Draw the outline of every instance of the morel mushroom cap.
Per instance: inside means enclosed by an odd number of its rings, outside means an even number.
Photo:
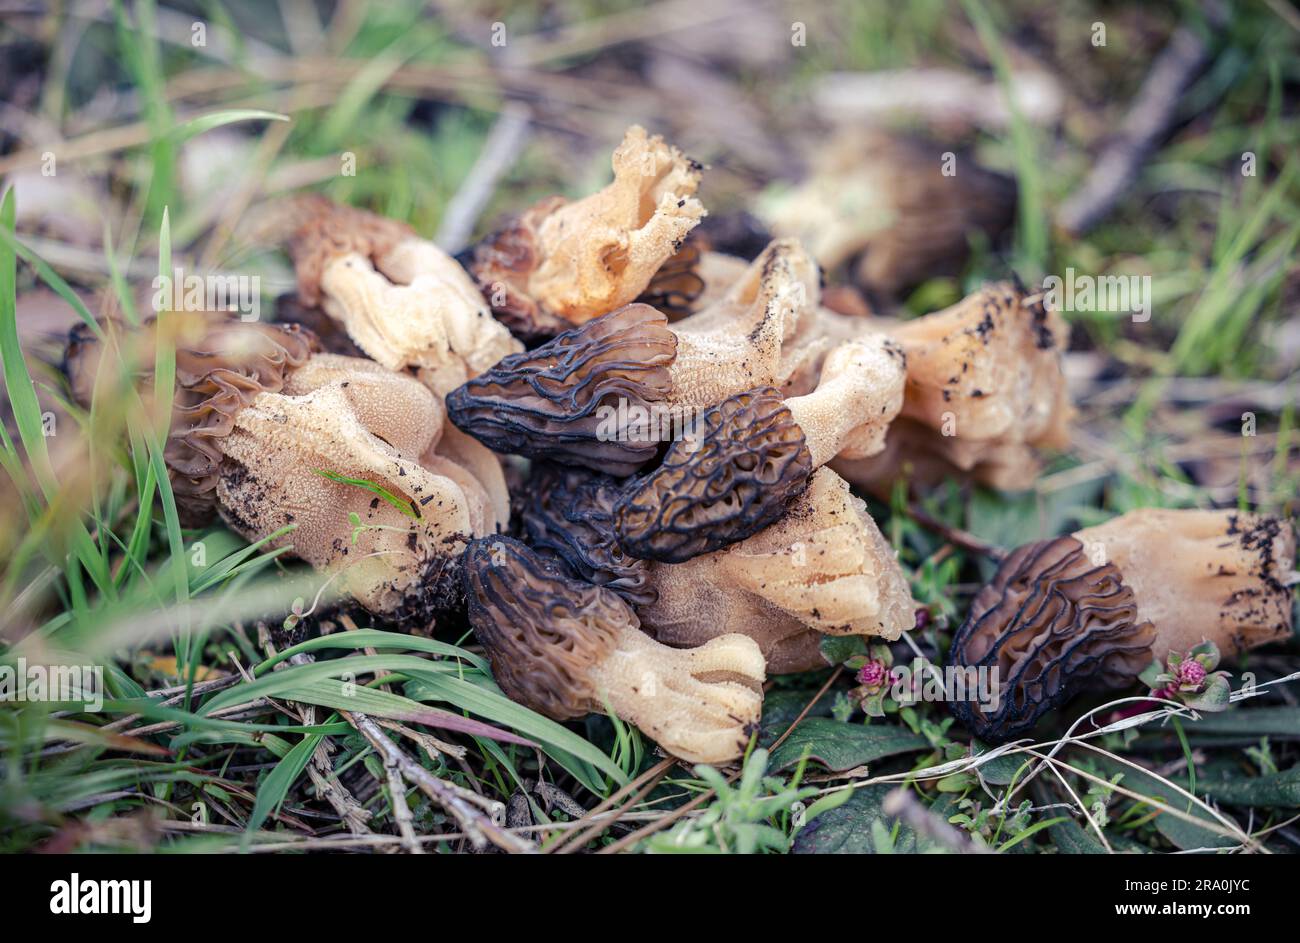
[[[680,564],[650,563],[649,587],[657,593],[657,600],[638,609],[644,628],[661,641],[678,648],[695,646],[724,633],[739,632],[757,641],[773,675],[825,667],[819,644],[824,635],[866,635],[892,640],[914,625],[916,604],[895,554],[869,515],[863,502],[850,493],[847,483],[825,467],[814,473],[806,490],[796,498],[778,521],[743,541]]]
[[[648,425],[653,407],[667,398],[671,383],[668,367],[674,359],[677,342],[663,315],[646,305],[632,304],[564,333],[533,350],[514,354],[446,396],[451,421],[495,451],[584,465],[619,475],[628,475],[655,456],[660,444]]]
[[[614,528],[615,507],[623,492],[622,482],[609,476],[560,465],[534,463],[527,485],[527,495],[519,516],[530,545],[539,552],[552,554],[564,562],[573,575],[587,582],[610,589],[635,606],[651,603],[655,597],[654,589],[647,585],[649,562],[628,556],[618,544]]]
[[[677,563],[741,540],[775,521],[804,488],[814,467],[804,434],[776,389],[767,387],[733,396],[703,412],[693,433],[672,443],[661,466],[631,485],[616,507],[615,526],[621,546],[636,557]]]
[[[977,595],[965,624],[955,633],[950,662],[968,668],[996,668],[997,703],[953,702],[954,712],[979,736],[994,743],[1027,734],[1039,719],[1086,688],[1117,688],[1132,684],[1153,658],[1163,659],[1172,651],[1184,653],[1207,639],[1227,655],[1290,636],[1292,595],[1281,579],[1295,557],[1294,535],[1286,522],[1274,517],[1215,511],[1142,509],[1097,527],[1018,548],[1002,563],[994,580]]]
[[[510,698],[556,719],[570,719],[606,709],[639,727],[669,753],[692,762],[721,763],[740,756],[760,717],[765,673],[761,651],[752,640],[740,635],[723,636],[691,651],[678,651],[656,642],[640,630],[636,614],[616,593],[571,578],[517,540],[499,537],[471,541],[464,556],[464,586],[475,635],[488,652],[497,682]]]
[[[526,353],[509,357],[447,398],[453,422],[493,448],[627,476],[658,455],[660,447],[693,422],[693,412],[752,388],[780,384],[783,343],[816,301],[817,268],[795,243],[778,241],[771,244],[718,303],[669,327],[664,315],[644,304],[632,304],[569,331]]]
[[[293,202],[286,214],[291,218],[289,248],[297,269],[300,300],[307,305],[320,304],[328,315],[342,323],[353,341],[372,358],[392,370],[414,368],[424,382],[441,395],[522,347],[496,319],[470,277],[454,259],[403,225],[354,208],[338,206],[319,196]]]
[[[636,300],[665,262],[679,250],[686,235],[706,213],[695,195],[702,167],[639,126],[631,126],[613,156],[614,181],[595,194],[571,203],[552,196],[476,247],[470,269],[502,320],[527,334],[546,334],[547,322],[560,318],[577,325]]]
[[[629,487],[615,514],[620,543],[633,555],[675,564],[733,543],[760,531],[780,517],[789,501],[801,492],[812,472],[840,452],[870,454],[881,446],[885,429],[901,407],[903,384],[902,355],[883,338],[845,344],[827,359],[820,386],[812,393],[785,401],[770,387],[736,395],[703,412],[699,426],[671,446],[660,466]]]

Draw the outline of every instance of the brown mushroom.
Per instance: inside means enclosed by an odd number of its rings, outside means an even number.
[[[1042,717],[1085,689],[1128,687],[1151,662],[1210,641],[1226,656],[1290,636],[1293,595],[1285,581],[1295,558],[1295,538],[1289,523],[1276,517],[1221,511],[1143,509],[1120,516],[1101,526],[1021,547],[1005,558],[992,582],[976,596],[968,617],[955,636],[948,660],[961,668],[994,670],[995,702],[953,701],[953,710],[975,734],[993,743],[1026,735]]]
[[[792,499],[803,491],[812,472],[838,454],[867,455],[880,447],[885,430],[901,406],[903,378],[902,354],[886,340],[878,338],[843,345],[828,358],[817,390],[785,401],[773,387],[738,394],[703,412],[699,426],[671,445],[661,465],[631,485],[617,507],[615,523],[620,543],[631,555],[676,564],[743,539],[779,519]]]
[[[637,608],[644,628],[661,641],[676,647],[692,647],[724,633],[738,632],[756,640],[764,655],[769,673],[780,674],[826,667],[818,645],[825,635],[866,635],[893,641],[915,624],[915,603],[895,553],[868,514],[864,503],[850,493],[847,483],[826,467],[814,473],[807,487],[776,522],[738,543],[679,564],[650,563],[648,586],[658,598]]]
[[[907,388],[899,422],[891,429],[884,451],[875,457],[857,461],[846,455],[834,468],[852,483],[874,487],[899,476],[912,458],[917,458],[915,472],[941,476],[955,472],[975,475],[982,482],[1005,490],[1029,487],[1040,466],[1034,450],[1061,447],[1068,443],[1068,423],[1072,413],[1061,360],[1068,341],[1068,327],[1058,313],[1008,283],[986,287],[950,308],[906,322],[878,326],[904,349],[907,359]]]
[[[1016,196],[1015,181],[984,169],[963,156],[955,174],[943,174],[945,146],[900,138],[873,130],[853,129],[819,142],[812,175],[802,184],[762,200],[761,211],[775,235],[797,237],[807,245],[819,263],[828,271],[849,264],[859,285],[889,297],[925,279],[944,274],[957,274],[969,253],[972,233],[982,233],[991,240],[1007,228],[1013,218]]]
[[[274,221],[263,226],[266,234],[286,232],[297,274],[299,299],[304,306],[318,306],[344,326],[351,339],[373,359],[392,370],[413,369],[429,387],[442,395],[521,346],[493,316],[473,281],[457,262],[432,243],[417,237],[409,227],[362,210],[338,205],[321,196],[310,196],[279,205],[267,213]]]
[[[637,726],[670,754],[692,762],[721,763],[741,756],[760,717],[765,674],[762,655],[753,640],[740,635],[725,635],[689,651],[679,651],[656,642],[640,630],[636,614],[616,593],[567,577],[558,567],[509,537],[473,540],[464,553],[464,586],[472,627],[491,659],[493,675],[504,692],[514,700],[555,719],[564,720],[607,710]]]
[[[613,590],[634,607],[654,601],[655,593],[647,584],[649,563],[630,556],[619,546],[614,529],[614,509],[623,492],[623,483],[618,479],[577,468],[546,463],[534,463],[524,490],[526,494],[519,517],[530,546],[540,553],[553,555],[565,563],[573,575],[586,582]]]
[[[783,357],[783,347],[816,305],[817,269],[796,242],[773,242],[714,305],[670,326],[663,314],[638,303],[589,322],[525,353],[508,358],[447,397],[452,421],[495,450],[577,464],[618,475],[628,475],[655,458],[661,445],[702,422],[697,413],[742,392],[783,384],[798,364]],[[860,435],[851,438],[863,446],[891,419],[864,399]],[[893,374],[893,370],[881,390],[886,402],[893,397]],[[860,342],[870,348],[880,347],[880,339],[867,337]]]
[[[572,203],[555,196],[542,201],[475,247],[470,269],[497,316],[519,334],[531,338],[552,335],[557,323],[579,324],[635,301],[668,259],[679,250],[686,235],[706,213],[695,195],[702,167],[639,126],[631,126],[612,157],[614,181],[599,192]]]
[[[173,489],[196,523],[216,509],[233,530],[256,542],[292,524],[293,530],[267,546],[291,546],[293,554],[337,578],[341,588],[378,615],[423,623],[459,598],[459,580],[455,568],[465,541],[503,526],[508,512],[472,472],[438,449],[444,417],[439,399],[413,377],[385,369],[374,361],[313,352],[314,339],[299,328],[237,322],[207,315],[177,315],[177,387],[166,457]],[[87,390],[87,373],[99,372],[101,347],[82,336],[70,345],[67,359],[74,390]]]

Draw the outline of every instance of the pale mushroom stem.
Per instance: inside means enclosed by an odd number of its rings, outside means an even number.
[[[1295,562],[1295,534],[1282,518],[1227,511],[1140,509],[1075,534],[1094,562],[1114,562],[1133,591],[1140,619],[1152,621],[1157,631],[1151,654],[1163,661],[1171,651],[1182,653],[1206,640],[1213,642],[1225,657],[1291,636],[1292,593],[1283,580]]]
[[[764,658],[757,644],[746,636],[735,634],[721,636],[693,649],[677,650],[655,641],[638,628],[619,628],[613,650],[590,670],[590,681],[610,709],[618,716],[633,723],[668,752],[690,762],[713,763],[729,760],[741,755],[758,720],[755,704],[761,705],[761,697],[755,687],[765,676]]]
[[[886,341],[875,340],[844,344],[830,354],[823,369],[821,382],[813,393],[787,399],[786,403],[795,421],[803,430],[814,468],[819,467],[847,449],[851,449],[856,457],[883,449],[885,432],[902,407],[904,382],[901,354]]]

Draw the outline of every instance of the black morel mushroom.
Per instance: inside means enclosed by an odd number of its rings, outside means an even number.
[[[665,316],[647,305],[633,304],[564,333],[533,350],[511,355],[446,396],[449,416],[456,425],[496,451],[583,465],[619,476],[631,474],[657,454],[660,444],[649,423],[656,404],[666,399],[671,383],[668,368],[676,353],[676,337],[668,330]]]
[[[616,593],[564,576],[558,563],[545,560],[517,540],[503,537],[474,540],[465,551],[463,568],[470,623],[491,658],[494,677],[510,698],[558,720],[607,710],[632,723],[674,755],[692,762],[716,763],[732,760],[742,753],[761,714],[764,661],[757,643],[743,635],[725,635],[695,649],[680,651],[658,643],[640,630],[636,614]]]
[[[967,620],[955,635],[949,662],[965,668],[995,670],[996,697],[989,703],[953,701],[953,712],[980,738],[997,743],[1027,734],[1041,718],[1087,688],[1119,688],[1132,684],[1151,662],[1210,641],[1226,656],[1290,636],[1292,608],[1289,574],[1296,550],[1291,526],[1278,518],[1220,511],[1142,509],[1096,527],[1018,548],[1002,563],[994,580],[977,595]]]
[[[621,480],[573,467],[538,463],[533,466],[520,516],[529,544],[539,552],[552,554],[564,562],[576,577],[619,593],[630,605],[639,606],[653,603],[657,594],[648,584],[648,561],[629,556],[619,545],[614,528],[615,505],[625,490]]]

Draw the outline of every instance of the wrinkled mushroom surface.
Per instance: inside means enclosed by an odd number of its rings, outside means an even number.
[[[769,246],[715,304],[670,326],[662,314],[644,304],[633,304],[567,332],[525,354],[506,359],[449,398],[453,421],[493,448],[626,475],[657,456],[660,448],[698,424],[698,412],[737,394],[761,387],[781,385],[786,378],[782,349],[816,305],[817,267],[796,243],[778,240]],[[897,410],[896,405],[886,414],[873,402],[847,402],[843,396],[837,406],[843,418],[859,415],[859,445],[867,446]],[[894,372],[901,390],[901,371],[880,372],[879,365],[862,364],[861,376],[885,384],[878,391],[887,402],[895,398]],[[858,343],[879,346],[880,340],[866,337]]]
[[[388,370],[371,360],[314,352],[314,338],[299,327],[240,322],[208,315],[177,315],[171,324],[176,330],[176,391],[166,458],[178,502],[197,524],[215,508],[232,528],[250,541],[261,541],[291,524],[293,529],[267,545],[292,548],[293,554],[337,578],[337,585],[373,612],[400,622],[427,623],[432,616],[457,603],[460,587],[456,564],[466,539],[493,532],[506,523],[509,509],[498,459],[476,442],[443,441],[444,412],[439,398],[412,376]],[[70,343],[67,360],[74,388],[94,389],[87,371],[99,369],[98,344],[81,337]],[[130,340],[151,347],[150,331]]]
[[[824,635],[864,635],[893,640],[915,624],[915,602],[894,552],[868,514],[864,503],[850,493],[847,483],[825,467],[814,474],[806,490],[793,501],[779,520],[739,543],[679,564],[650,563],[649,584],[658,599],[637,609],[644,628],[661,641],[675,647],[694,647],[724,633],[740,633],[756,640],[766,658],[769,674],[780,674],[826,667],[819,646]]]
[[[364,211],[336,205],[322,197],[309,197],[293,203],[284,213],[292,217],[289,249],[297,271],[300,301],[307,306],[317,305],[342,324],[351,338],[367,355],[392,370],[413,368],[430,388],[443,394],[521,347],[504,326],[495,320],[472,279],[455,260],[426,240],[419,239],[407,226]]]
[[[1150,663],[1155,627],[1139,617],[1137,601],[1114,564],[1095,566],[1080,539],[1069,535],[1020,547],[1002,563],[993,581],[976,595],[967,619],[955,635],[948,660],[967,669],[996,671],[997,705],[983,705],[971,700],[952,700],[952,710],[978,737],[995,743],[1026,735],[1042,717],[1088,687],[1121,687],[1129,683]],[[969,691],[978,691],[979,685],[966,684]]]
[[[1153,658],[1165,659],[1172,650],[1181,653],[1209,640],[1226,656],[1291,635],[1292,591],[1281,581],[1294,559],[1295,541],[1290,525],[1277,517],[1222,511],[1142,509],[1077,533],[1020,547],[1003,562],[993,582],[978,593],[967,619],[955,636],[949,661],[968,668],[998,668],[999,703],[996,707],[957,700],[952,709],[979,737],[995,742],[1026,735],[1041,717],[1085,689],[1131,685]]]
[[[553,554],[565,563],[574,575],[587,582],[613,590],[634,607],[653,602],[656,593],[647,584],[649,563],[630,556],[619,546],[614,529],[615,506],[623,493],[623,482],[612,477],[566,466],[536,463],[526,486],[527,495],[521,510],[521,523],[531,546],[540,552]]]
[[[630,303],[643,293],[667,260],[680,250],[685,236],[706,213],[694,195],[699,183],[701,166],[639,126],[631,126],[612,157],[614,180],[601,191],[572,203],[557,197],[547,198],[477,246],[469,268],[500,318],[523,336],[545,336],[558,319],[577,325]]]
[[[663,315],[646,305],[632,304],[565,333],[532,350],[513,354],[447,396],[447,407],[453,423],[495,451],[586,466],[620,476],[630,474],[655,456],[660,446],[649,421],[672,388],[668,368],[676,353],[676,340]]]
[[[693,435],[672,443],[660,467],[637,481],[619,501],[614,519],[619,542],[632,556],[677,563],[741,540],[778,519],[791,499],[802,491],[814,467],[804,436],[779,393],[771,387],[735,395],[704,411]]]
[[[669,753],[692,762],[722,763],[740,756],[760,718],[765,672],[761,653],[754,641],[739,635],[723,636],[691,651],[677,651],[654,641],[641,630],[635,612],[615,593],[566,576],[557,563],[547,561],[516,540],[502,537],[471,541],[464,556],[464,583],[470,621],[492,664],[494,677],[510,698],[559,720],[607,710],[635,724]]]
[[[911,429],[897,433],[908,448],[887,446],[880,458],[858,462],[846,456],[835,468],[851,482],[868,486],[896,477],[913,452],[965,473],[982,472],[992,486],[1011,489],[1029,487],[1039,470],[1032,449],[1059,448],[1068,443],[1068,423],[1072,412],[1061,360],[1068,341],[1068,327],[1058,313],[1045,307],[1041,298],[1030,297],[1009,284],[989,285],[950,308],[906,322],[881,325],[906,353],[907,383],[901,417],[912,422]]]
[[[812,472],[838,454],[869,455],[881,448],[885,431],[901,407],[903,392],[903,357],[886,339],[869,339],[842,345],[827,358],[817,390],[785,401],[771,386],[739,394],[703,412],[694,429],[670,447],[661,465],[631,485],[618,507],[616,525],[620,542],[632,555],[676,564],[755,534],[780,516],[791,499],[801,492]]]
[[[305,364],[319,347],[314,334],[297,326],[236,321],[204,313],[173,315],[171,323],[176,332],[176,374],[171,426],[164,454],[177,504],[187,525],[198,526],[211,518],[216,506],[215,488],[223,455],[222,441],[233,428],[234,415],[263,392],[280,392],[291,373]],[[105,352],[100,340],[83,324],[71,332],[63,363],[76,401],[89,408]],[[136,359],[138,370],[153,370],[153,335],[158,323],[152,320],[140,334],[121,334],[117,343],[136,346],[128,355]]]

